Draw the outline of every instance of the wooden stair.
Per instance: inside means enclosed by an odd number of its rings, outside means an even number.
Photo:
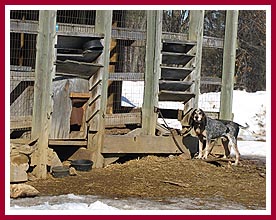
[[[194,68],[190,68],[184,67],[196,56],[189,54],[189,53],[196,44],[195,42],[183,41],[176,41],[163,39],[162,44],[162,56],[161,73],[161,77],[159,81],[159,101],[174,101],[186,103],[191,99],[195,97],[194,93],[190,91],[190,89],[194,82],[190,80],[187,80],[187,78],[192,72]]]

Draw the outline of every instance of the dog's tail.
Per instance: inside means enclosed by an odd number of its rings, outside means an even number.
[[[241,126],[243,125],[238,124],[239,127],[245,130],[250,133],[254,136],[256,136],[255,132],[248,129],[250,128],[250,127],[248,123],[245,123],[246,126]]]
[[[245,130],[248,130],[249,126],[250,127],[248,123],[245,123],[245,126],[241,125],[237,123],[239,127]]]

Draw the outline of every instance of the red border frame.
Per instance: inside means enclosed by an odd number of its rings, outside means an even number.
[[[23,215],[17,216],[13,215],[5,215],[5,190],[10,190],[5,188],[5,174],[4,170],[5,164],[5,131],[5,119],[5,108],[2,107],[0,117],[1,123],[0,142],[0,146],[4,149],[0,155],[0,163],[2,168],[0,193],[1,197],[0,215],[0,219],[26,219],[30,220],[35,219],[77,219],[118,219],[122,220],[135,219],[177,219],[208,219],[216,220],[227,219],[225,220],[234,219],[246,219],[251,220],[272,219],[275,215],[275,211],[273,211],[274,191],[272,187],[275,182],[273,173],[275,165],[275,162],[271,159],[271,215],[260,215],[256,216],[252,215],[218,215],[220,216],[210,215],[207,216],[203,215],[128,215],[116,215],[112,216],[106,215],[105,216],[87,215],[83,216],[79,215],[75,216],[61,215],[43,215],[39,216],[31,215]],[[197,1],[187,1],[183,2],[175,0],[166,1],[164,0],[147,0],[137,1],[115,0],[117,1],[105,0],[99,1],[100,4],[87,0],[77,0],[78,5],[156,5],[185,5],[204,5],[271,5],[271,30],[272,28],[271,36],[271,40],[273,35],[272,22],[274,17],[273,14],[273,6],[272,1],[248,0],[228,0],[224,1],[214,0],[205,1],[201,0]],[[43,0],[39,1],[29,0],[22,1],[16,0],[13,1],[9,0],[1,1],[1,25],[2,31],[5,27],[5,5],[74,5],[76,2],[65,0],[53,1],[55,0]],[[5,34],[0,34],[1,40],[2,50],[0,51],[2,64],[1,66],[2,74],[0,74],[0,82],[3,83],[0,87],[0,91],[2,103],[5,103],[5,97],[7,98],[9,94],[5,94],[5,48]],[[276,117],[271,114],[271,134],[273,134],[273,130],[272,126]],[[272,101],[275,93],[275,88],[272,87],[271,96],[271,101]],[[271,75],[271,85],[275,80],[275,76]],[[272,147],[271,155],[274,155],[274,151]],[[271,103],[271,113],[273,106],[273,101]],[[271,41],[271,50],[272,52],[273,46]],[[273,70],[273,65],[271,68],[271,73]],[[272,138],[272,145],[274,142]],[[271,58],[273,57],[271,52]]]

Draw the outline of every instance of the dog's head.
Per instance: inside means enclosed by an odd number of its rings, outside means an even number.
[[[194,109],[191,114],[190,118],[189,123],[190,126],[194,126],[196,124],[206,124],[206,115],[202,109]]]

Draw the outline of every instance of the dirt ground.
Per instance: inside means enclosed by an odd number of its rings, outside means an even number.
[[[104,168],[94,168],[88,172],[77,171],[77,175],[60,178],[55,178],[49,174],[47,179],[30,181],[28,183],[40,191],[40,195],[60,195],[65,194],[88,195],[95,195],[110,198],[127,198],[132,197],[159,200],[165,200],[172,197],[201,198],[220,198],[244,205],[247,209],[266,208],[266,172],[265,163],[258,160],[241,160],[241,164],[237,166],[232,166],[226,161],[207,162],[200,160],[186,160],[179,156],[160,157],[156,156],[147,156],[130,160],[124,163],[112,164]]]

